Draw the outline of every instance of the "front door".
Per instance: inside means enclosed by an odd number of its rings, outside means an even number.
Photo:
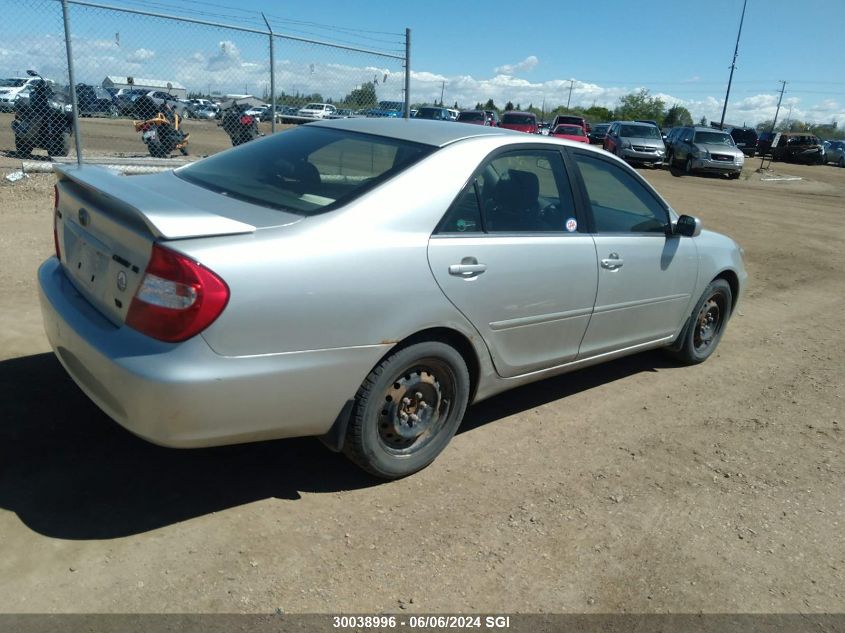
[[[679,236],[667,236],[668,212],[662,201],[627,168],[610,159],[583,152],[573,152],[590,202],[598,261],[598,288],[593,315],[581,346],[579,359],[675,336],[692,308],[692,291],[696,284],[698,268],[696,246],[693,239]]]

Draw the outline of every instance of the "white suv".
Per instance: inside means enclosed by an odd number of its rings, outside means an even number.
[[[22,78],[12,77],[14,78],[0,79],[0,111],[12,111],[15,109],[17,100],[22,94],[27,95],[34,84],[40,81],[40,77],[32,77]],[[46,80],[52,84],[52,80]]]
[[[318,119],[329,118],[336,113],[336,107],[330,104],[318,103],[310,103],[298,110],[297,115],[302,117],[306,117]]]

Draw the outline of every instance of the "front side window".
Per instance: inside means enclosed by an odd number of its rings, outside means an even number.
[[[318,127],[309,125],[282,132],[209,157],[174,172],[177,176],[197,185],[240,200],[304,215],[312,215],[336,208],[402,171],[436,149],[430,146],[383,137]]]
[[[596,231],[600,233],[664,233],[668,218],[668,213],[659,200],[629,173],[625,169],[602,159],[575,152],[575,158],[590,200]]]

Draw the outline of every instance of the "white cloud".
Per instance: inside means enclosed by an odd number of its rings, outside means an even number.
[[[134,51],[127,56],[126,60],[131,63],[136,63],[136,64],[148,61],[155,57],[155,52],[151,50],[143,48],[139,48]]]
[[[536,56],[532,55],[527,57],[522,61],[515,64],[505,64],[494,69],[494,73],[502,75],[513,75],[522,72],[529,72],[535,68],[539,63],[539,59]]]

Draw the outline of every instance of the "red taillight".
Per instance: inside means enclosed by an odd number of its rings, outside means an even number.
[[[155,244],[144,277],[132,301],[126,319],[127,325],[150,337],[169,342],[180,342],[192,337],[207,328],[222,312],[229,300],[229,288],[222,279],[206,267],[178,253]]]
[[[58,222],[59,212],[58,208],[59,204],[59,192],[56,184],[54,186],[54,207],[53,222],[54,244],[56,257],[60,260],[61,258],[61,252],[59,244],[58,231]]]
[[[240,123],[243,125],[252,125],[254,121],[253,116],[244,115],[240,117]]]

